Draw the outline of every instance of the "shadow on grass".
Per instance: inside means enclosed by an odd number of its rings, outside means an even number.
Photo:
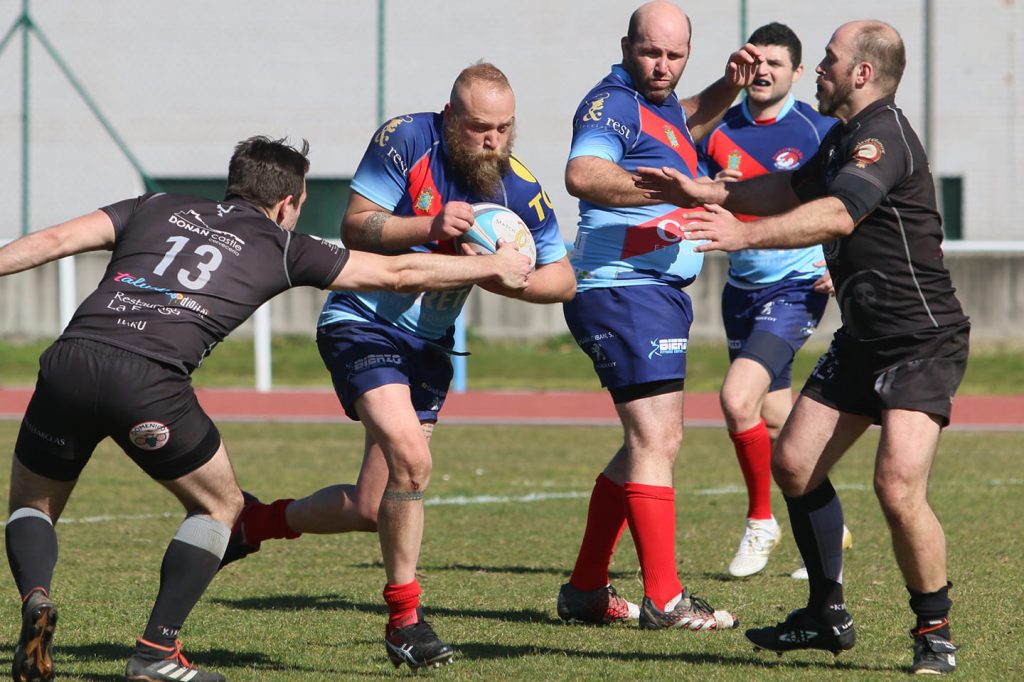
[[[113,680],[124,682],[124,666],[132,651],[132,645],[103,642],[97,643],[72,645],[55,643],[53,653],[58,679],[64,675],[92,682],[108,682]],[[212,671],[221,671],[232,668],[244,668],[267,671],[290,671],[322,674],[328,671],[306,667],[282,664],[262,653],[250,651],[238,651],[216,648],[207,650],[185,651],[186,656],[193,664]],[[0,651],[4,657],[13,657],[13,646],[3,646]],[[96,668],[116,670],[115,674],[96,672]]]
[[[386,614],[387,610],[383,602],[369,603],[351,600],[339,595],[281,595],[269,597],[253,597],[241,599],[214,599],[209,601],[217,604],[242,610],[297,611],[315,609],[325,609]],[[442,616],[458,618],[486,618],[501,622],[524,623],[560,623],[558,619],[546,611],[528,609],[514,610],[476,610],[469,608],[450,608],[438,605],[431,605],[427,607],[428,616]]]
[[[476,642],[462,642],[455,645],[457,655],[470,659],[520,658],[526,656],[553,656],[591,660],[604,660],[624,662],[646,662],[657,660],[696,664],[710,664],[726,666],[757,666],[780,672],[789,669],[876,672],[894,672],[891,668],[879,665],[847,663],[830,658],[823,658],[819,661],[768,659],[756,655],[744,656],[723,655],[683,651],[670,654],[661,654],[644,651],[596,651],[537,646],[508,646],[499,644]]]

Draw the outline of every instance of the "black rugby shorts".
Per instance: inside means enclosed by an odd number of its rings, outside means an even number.
[[[839,411],[873,417],[876,423],[880,423],[882,409],[900,409],[918,411],[940,417],[943,427],[949,423],[953,396],[963,377],[967,365],[970,324],[928,329],[908,334],[869,340],[852,339],[841,330],[836,332],[830,347],[812,372],[801,392],[805,396]]]
[[[86,339],[59,339],[42,354],[36,387],[22,423],[15,449],[19,461],[32,472],[51,479],[69,481],[77,479],[99,442],[108,435],[151,477],[158,480],[174,480],[197,469],[212,458],[220,444],[219,431],[197,402],[189,377],[177,369],[115,346]]]

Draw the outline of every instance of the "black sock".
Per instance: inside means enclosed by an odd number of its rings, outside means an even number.
[[[191,516],[183,523],[175,537],[168,546],[162,562],[159,592],[142,638],[151,643],[166,647],[173,647],[185,620],[217,572],[230,534],[230,529],[207,516]]]
[[[917,617],[916,627],[911,631],[911,635],[926,634],[934,634],[947,640],[951,639],[948,615],[953,602],[949,599],[948,592],[953,584],[948,582],[945,586],[934,592],[928,593],[917,592],[908,587],[910,607]]]
[[[796,543],[808,572],[810,592],[807,607],[811,615],[827,625],[839,625],[849,618],[844,599],[842,580],[842,542],[844,523],[841,505],[830,480],[826,479],[818,488],[800,497],[785,498]]]
[[[16,585],[23,600],[32,591],[40,588],[49,593],[58,553],[57,537],[51,521],[44,513],[28,508],[21,508],[12,513],[5,527],[5,541],[8,560]]]

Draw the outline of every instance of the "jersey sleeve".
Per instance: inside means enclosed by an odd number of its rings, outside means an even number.
[[[411,114],[391,119],[378,129],[370,141],[353,178],[351,189],[389,211],[393,211],[405,193],[408,182],[407,175],[408,171],[425,149],[421,143],[421,136],[416,120]]]
[[[640,122],[636,100],[625,91],[612,88],[607,90],[596,90],[588,95],[579,106],[573,119],[573,134],[569,157],[571,159],[582,156],[592,156],[616,163],[621,161],[638,138],[640,130]]]
[[[115,235],[118,235],[131,218],[137,209],[144,203],[155,195],[154,193],[147,193],[131,199],[123,200],[107,206],[102,207],[99,209],[106,213],[111,220],[114,227]]]
[[[517,157],[512,156],[510,160],[513,181],[509,198],[509,207],[525,222],[531,233],[537,249],[537,264],[542,265],[558,261],[565,257],[567,253],[552,203],[540,183]]]
[[[332,243],[310,235],[290,233],[285,248],[285,261],[289,286],[313,286],[324,290],[333,282],[348,260],[349,251]]]
[[[857,223],[880,204],[884,197],[909,174],[912,162],[909,148],[900,140],[870,136],[870,130],[852,145],[852,149],[829,188],[829,194],[838,198],[845,204],[853,220]]]

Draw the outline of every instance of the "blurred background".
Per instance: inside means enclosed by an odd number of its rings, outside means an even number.
[[[310,196],[299,230],[336,239],[350,179],[376,126],[390,115],[442,109],[456,74],[481,58],[506,71],[517,94],[517,152],[551,196],[567,243],[575,237],[576,203],[565,191],[562,179],[574,111],[581,97],[620,59],[619,42],[636,2],[597,0],[586,2],[463,0],[306,0],[289,4],[274,0],[93,0],[0,0],[0,198],[5,209],[0,242],[153,188],[222,196],[227,163],[235,142],[254,134],[310,139],[311,146]],[[933,1],[864,0],[854,3],[752,0],[727,2],[702,0],[680,4],[693,19],[692,57],[677,91],[681,97],[696,93],[721,75],[727,58],[754,28],[773,20],[789,24],[803,40],[805,73],[795,90],[798,98],[814,103],[814,69],[834,28],[852,18],[879,18],[893,24],[904,36],[909,63],[897,99],[928,148],[943,212],[950,266],[978,331],[996,338],[1021,337],[1024,301],[1018,216],[1024,214],[1024,90],[1017,83],[1024,68],[1024,4],[1013,0]],[[0,280],[0,336],[54,336],[61,327],[55,267]],[[469,305],[469,323],[483,334],[536,336],[564,332],[559,306],[528,306],[477,294]],[[724,258],[712,257],[694,289],[697,336],[721,337],[717,299],[724,276]],[[274,331],[311,333],[321,292],[294,292],[273,311]],[[85,257],[74,274],[79,299],[100,273]]]

